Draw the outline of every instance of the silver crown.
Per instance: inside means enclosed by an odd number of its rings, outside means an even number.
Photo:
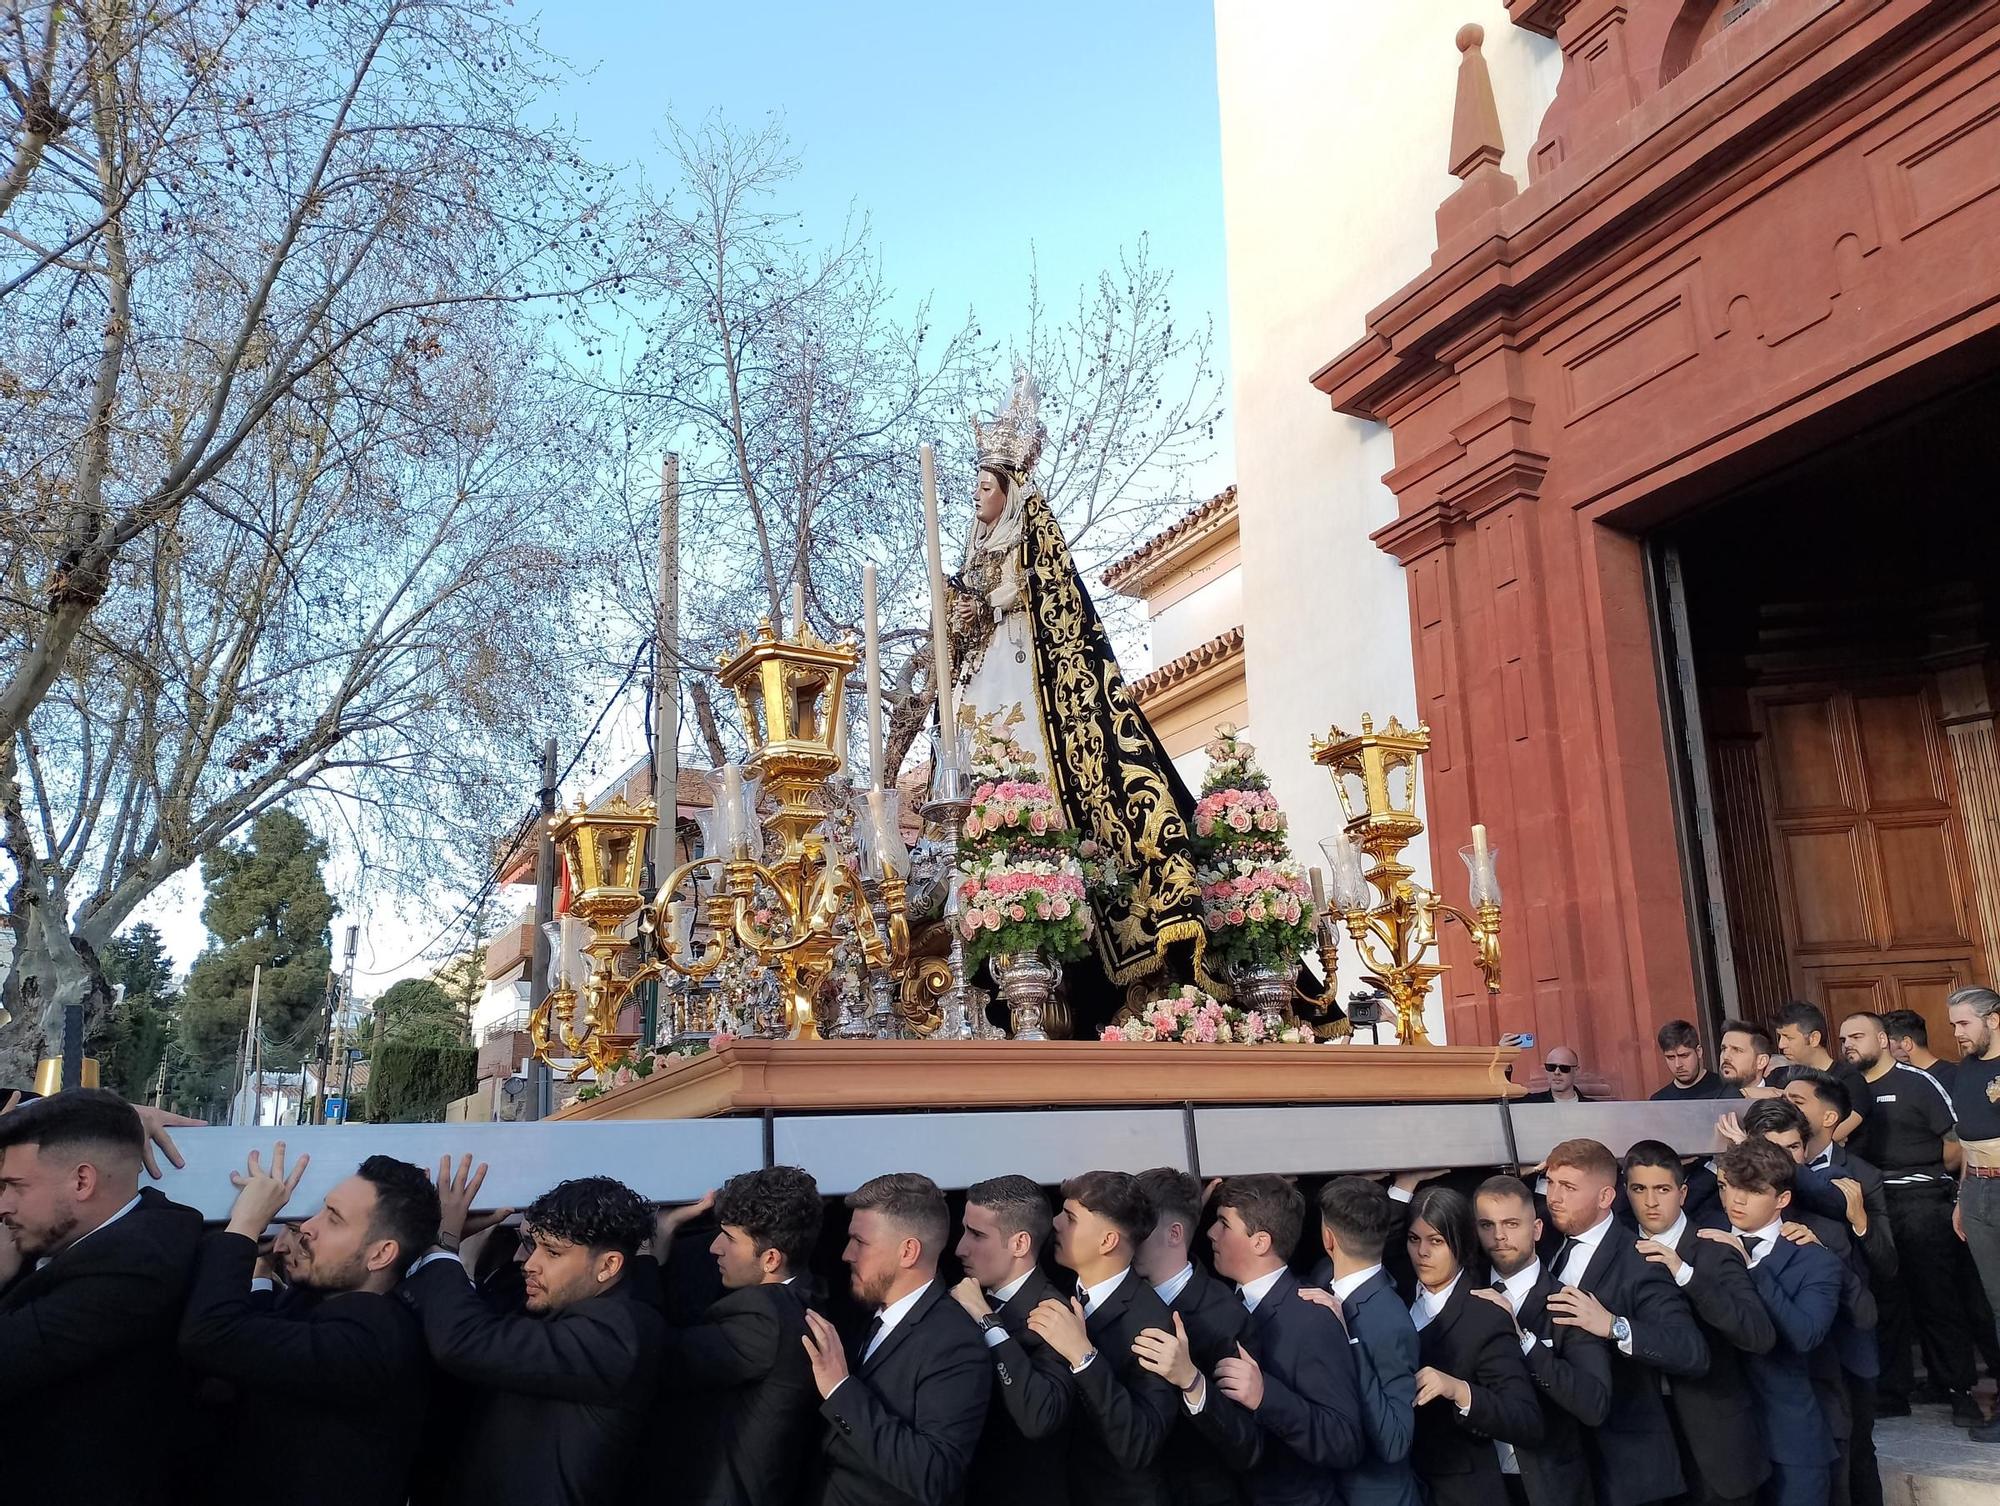
[[[1024,364],[1016,363],[1013,389],[1006,410],[988,422],[973,421],[980,467],[1008,472],[1017,477],[1025,477],[1032,469],[1046,440],[1046,430],[1038,417],[1039,393],[1034,380]]]

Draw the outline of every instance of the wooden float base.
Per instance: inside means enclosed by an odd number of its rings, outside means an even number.
[[[1061,1107],[1475,1102],[1522,1095],[1504,1074],[1517,1049],[1485,1046],[1189,1046],[1160,1043],[839,1040],[831,1041],[740,1040],[720,1049],[676,1063],[588,1102],[570,1104],[554,1117],[564,1120],[681,1119],[756,1112],[938,1110]]]

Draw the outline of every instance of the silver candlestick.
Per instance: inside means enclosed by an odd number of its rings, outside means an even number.
[[[950,988],[940,1001],[942,1019],[934,1039],[969,1039],[973,1033],[969,1019],[964,939],[959,917],[962,907],[954,857],[944,911],[950,939],[947,959],[952,981]],[[922,815],[940,826],[949,849],[955,855],[962,837],[964,823],[970,810],[970,801],[964,797],[963,775],[947,764],[939,771],[938,785],[942,794],[925,805]]]

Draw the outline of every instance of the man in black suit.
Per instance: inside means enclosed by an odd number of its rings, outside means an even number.
[[[1122,1172],[1091,1171],[1062,1184],[1062,1205],[1054,1220],[1056,1260],[1077,1277],[1077,1297],[1045,1300],[1030,1313],[1029,1326],[1071,1366],[1080,1401],[1072,1431],[1069,1465],[1070,1500],[1101,1506],[1163,1506],[1169,1499],[1159,1462],[1181,1401],[1172,1385],[1143,1364],[1133,1345],[1145,1331],[1172,1332],[1174,1322],[1165,1304],[1132,1266],[1133,1255],[1152,1230],[1153,1214],[1135,1177]]]
[[[1546,1303],[1560,1288],[1536,1252],[1543,1233],[1531,1189],[1517,1178],[1501,1174],[1484,1180],[1474,1198],[1479,1237],[1494,1278],[1490,1287],[1476,1288],[1471,1295],[1497,1305],[1509,1318],[1541,1401],[1542,1439],[1534,1445],[1495,1444],[1509,1501],[1537,1506],[1589,1506],[1594,1497],[1586,1432],[1603,1424],[1611,1405],[1611,1358],[1606,1341],[1578,1327],[1555,1325]]]
[[[1176,1335],[1184,1334],[1189,1364],[1203,1374],[1212,1374],[1218,1362],[1237,1353],[1237,1342],[1247,1327],[1250,1314],[1236,1294],[1193,1259],[1192,1246],[1200,1226],[1204,1197],[1202,1185],[1189,1173],[1161,1166],[1139,1174],[1138,1181],[1155,1215],[1154,1230],[1139,1246],[1134,1269],[1151,1284],[1177,1320]],[[1236,1506],[1245,1499],[1240,1474],[1253,1452],[1256,1420],[1241,1408],[1230,1408],[1221,1443],[1208,1436],[1183,1406],[1172,1427],[1161,1462],[1173,1506]],[[1169,1334],[1150,1330],[1134,1343],[1143,1364],[1164,1376]]]
[[[1792,1242],[1817,1244],[1835,1256],[1842,1270],[1841,1294],[1831,1335],[1810,1357],[1810,1373],[1837,1450],[1831,1494],[1832,1506],[1849,1506],[1854,1478],[1853,1456],[1865,1450],[1872,1458],[1872,1386],[1881,1361],[1875,1335],[1878,1311],[1869,1282],[1868,1265],[1859,1236],[1866,1232],[1854,1181],[1836,1185],[1830,1166],[1811,1166],[1807,1150],[1812,1131],[1789,1095],[1756,1104],[1743,1116],[1742,1129],[1750,1137],[1769,1141],[1792,1158],[1795,1168],[1794,1194],[1782,1232]],[[1835,1200],[1841,1215],[1823,1214],[1803,1204],[1808,1179],[1815,1179]],[[1863,1482],[1879,1489],[1879,1470]],[[1851,1229],[1846,1218],[1858,1220]]]
[[[1341,1497],[1347,1506],[1420,1506],[1423,1498],[1411,1457],[1415,1433],[1416,1372],[1421,1366],[1419,1338],[1409,1310],[1383,1265],[1387,1241],[1405,1227],[1405,1216],[1379,1184],[1359,1176],[1332,1178],[1319,1193],[1321,1243],[1327,1257],[1325,1290],[1346,1328],[1354,1361],[1365,1452],[1361,1460],[1341,1476]],[[1321,1300],[1321,1290],[1307,1286],[1299,1295],[1308,1300]]]
[[[1650,1101],[1711,1100],[1738,1096],[1737,1091],[1705,1065],[1697,1029],[1690,1021],[1675,1019],[1661,1026],[1655,1038],[1669,1075],[1669,1081],[1650,1095]]]
[[[7,1493],[15,1500],[145,1506],[176,1500],[189,1424],[174,1337],[202,1231],[200,1214],[138,1185],[147,1132],[138,1112],[108,1091],[75,1089],[19,1106],[0,1118],[0,1224],[17,1270],[0,1281],[0,1404],[7,1418]]]
[[[1674,1496],[1684,1488],[1677,1449],[1661,1393],[1660,1379],[1703,1375],[1709,1362],[1705,1342],[1684,1297],[1664,1270],[1636,1251],[1634,1232],[1611,1214],[1617,1193],[1618,1163],[1608,1148],[1593,1140],[1575,1139],[1558,1144],[1547,1157],[1548,1208],[1563,1242],[1547,1264],[1562,1288],[1546,1301],[1557,1326],[1581,1328],[1612,1344],[1613,1405],[1605,1424],[1591,1438],[1597,1500],[1605,1506],[1633,1506]]]
[[[1056,1288],[1036,1263],[1052,1228],[1052,1214],[1044,1190],[1026,1177],[1011,1174],[974,1184],[967,1190],[963,1230],[955,1252],[967,1273],[951,1294],[979,1326],[992,1362],[996,1388],[968,1477],[966,1497],[975,1506],[1006,1506],[1026,1498],[1062,1506],[1068,1501],[1066,1462],[1069,1420],[1076,1402],[1069,1365],[1028,1328],[1028,1315],[1043,1301],[1057,1298]]]
[[[1669,1403],[1688,1487],[1688,1506],[1748,1506],[1770,1471],[1770,1458],[1758,1426],[1758,1409],[1744,1373],[1742,1356],[1767,1354],[1775,1342],[1774,1326],[1756,1294],[1741,1254],[1723,1243],[1704,1238],[1686,1215],[1687,1184],[1684,1163],[1670,1147],[1658,1141],[1641,1141],[1629,1148],[1624,1163],[1625,1192],[1643,1237],[1635,1249],[1664,1269],[1687,1296],[1708,1348],[1709,1365],[1703,1376],[1674,1378],[1669,1385]]]
[[[567,1180],[535,1200],[525,1212],[523,1229],[533,1245],[523,1265],[527,1311],[517,1315],[496,1314],[479,1298],[455,1252],[470,1202],[486,1168],[469,1176],[470,1158],[440,1184],[440,1248],[421,1258],[400,1290],[422,1319],[427,1346],[440,1369],[477,1387],[468,1430],[454,1440],[447,1499],[464,1506],[589,1506],[619,1497],[631,1482],[652,1417],[664,1331],[663,1320],[644,1282],[628,1279],[635,1256],[653,1232],[653,1209],[631,1189],[605,1176]]]
[[[225,1445],[211,1450],[204,1473],[210,1500],[250,1500],[276,1479],[293,1477],[286,1498],[310,1506],[403,1506],[424,1426],[430,1372],[419,1323],[393,1290],[414,1260],[434,1243],[440,1223],[439,1195],[423,1168],[377,1155],[328,1191],[320,1209],[299,1227],[288,1271],[295,1291],[313,1298],[277,1304],[256,1301],[252,1289],[259,1240],[289,1199],[310,1159],[301,1155],[287,1176],[284,1142],[277,1143],[267,1171],[252,1151],[227,1226],[203,1242],[180,1330],[180,1354],[195,1370],[233,1387]],[[300,1457],[342,1461],[339,1469],[296,1471]]]
[[[1234,1282],[1250,1317],[1236,1354],[1217,1363],[1213,1395],[1199,1374],[1184,1392],[1186,1405],[1207,1433],[1224,1438],[1231,1410],[1246,1410],[1256,1418],[1255,1450],[1246,1484],[1254,1506],[1328,1506],[1339,1501],[1334,1474],[1362,1461],[1367,1448],[1353,1356],[1337,1317],[1318,1304],[1298,1300],[1299,1286],[1287,1263],[1302,1230],[1306,1203],[1287,1180],[1271,1174],[1231,1177],[1219,1187],[1211,1235],[1218,1274]]]
[[[1773,1466],[1758,1499],[1767,1506],[1826,1506],[1832,1487],[1837,1448],[1811,1378],[1812,1357],[1828,1340],[1839,1308],[1842,1276],[1838,1259],[1819,1245],[1794,1243],[1783,1236],[1783,1215],[1790,1203],[1795,1166],[1789,1154],[1767,1141],[1754,1137],[1731,1147],[1716,1159],[1720,1194],[1729,1225],[1726,1230],[1701,1230],[1700,1237],[1725,1244],[1743,1256],[1757,1296],[1772,1320],[1777,1341],[1766,1353],[1744,1355],[1745,1373],[1761,1404],[1764,1438]]]
[[[814,1178],[797,1167],[775,1166],[738,1175],[697,1203],[663,1216],[656,1238],[668,1238],[694,1215],[712,1212],[719,1227],[709,1246],[725,1291],[691,1326],[666,1326],[660,1353],[660,1426],[692,1441],[676,1483],[676,1498],[693,1506],[793,1506],[806,1473],[814,1431],[808,1421],[820,1403],[804,1346],[810,1278],[806,1265],[820,1232],[824,1208]]]
[[[1548,1050],[1543,1063],[1547,1084],[1545,1088],[1525,1094],[1522,1103],[1579,1103],[1592,1101],[1577,1087],[1580,1070],[1580,1060],[1573,1048],[1557,1045]]]
[[[847,1197],[849,1236],[843,1255],[853,1294],[874,1316],[850,1356],[832,1324],[809,1310],[805,1340],[826,1425],[816,1472],[805,1499],[823,1506],[944,1506],[963,1500],[966,1477],[987,1416],[993,1366],[977,1325],[937,1281],[937,1265],[950,1233],[945,1197],[929,1178],[917,1173],[893,1173],[873,1178]]]

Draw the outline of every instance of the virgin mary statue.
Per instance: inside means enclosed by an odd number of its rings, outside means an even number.
[[[1190,833],[1193,801],[1154,732],[1137,709],[1057,520],[1031,476],[1046,437],[1032,376],[1018,366],[1008,409],[989,422],[975,422],[978,456],[973,525],[963,571],[951,578],[952,661],[961,724],[975,717],[1005,720],[1019,707],[1013,738],[1037,759],[1078,835],[1091,838],[1118,863],[1121,878],[1113,892],[1092,898],[1097,958],[1111,984],[1142,985],[1157,974],[1207,979],[1202,963],[1205,932]]]

